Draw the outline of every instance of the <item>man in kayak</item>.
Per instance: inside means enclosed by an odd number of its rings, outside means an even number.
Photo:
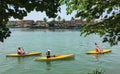
[[[100,49],[98,45],[97,44],[96,42],[95,44],[95,50],[96,52],[100,52]]]
[[[21,55],[25,54],[25,52],[19,47],[18,46],[17,53]]]
[[[48,51],[46,53],[46,57],[49,58],[51,57],[50,50],[49,48]]]

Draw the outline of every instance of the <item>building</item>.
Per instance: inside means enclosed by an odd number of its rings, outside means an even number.
[[[22,20],[21,22],[23,27],[29,27],[35,24],[36,23],[32,20]]]
[[[9,21],[7,24],[7,26],[11,26],[10,27],[12,26],[17,27],[28,27],[34,24],[34,21],[32,20],[24,20],[20,21]]]

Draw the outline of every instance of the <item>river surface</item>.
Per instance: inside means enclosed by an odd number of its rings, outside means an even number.
[[[102,38],[101,38],[97,35],[91,35],[86,37],[80,36],[80,32],[75,30],[35,30],[17,29],[11,29],[12,32],[11,37],[7,38],[4,42],[5,43],[0,43],[0,74],[87,74],[95,70],[100,68],[106,72],[103,74],[120,74],[120,43],[117,45],[112,47],[107,43],[102,43]],[[44,62],[39,61],[35,61],[34,58],[38,57],[45,56],[47,49],[51,49],[51,53],[56,55],[59,54],[67,54],[72,53],[76,56],[74,58],[70,59],[56,61]],[[23,57],[6,57],[5,55],[9,53],[16,53],[16,51],[18,47],[23,47],[26,52],[42,52],[42,55],[37,56]],[[99,45],[101,49],[110,49],[113,51],[111,52],[106,54],[98,55],[96,58],[96,55],[89,55],[85,54],[86,52],[94,49],[94,44],[95,42]]]

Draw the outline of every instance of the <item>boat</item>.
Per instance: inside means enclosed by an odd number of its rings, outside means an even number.
[[[102,54],[107,53],[113,51],[109,49],[103,49],[101,50],[99,51],[101,52],[97,52],[94,50],[86,52],[86,54]]]
[[[66,59],[74,57],[74,54],[64,54],[60,55],[54,55],[49,58],[48,59],[45,55],[44,57],[38,57],[34,59],[37,61],[44,61],[57,60]]]
[[[6,54],[6,57],[23,57],[36,55],[40,55],[42,53],[40,52],[31,52],[21,55],[16,53],[14,54]]]

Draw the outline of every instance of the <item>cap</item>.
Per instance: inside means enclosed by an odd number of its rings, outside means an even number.
[[[51,51],[49,48],[48,51]]]

